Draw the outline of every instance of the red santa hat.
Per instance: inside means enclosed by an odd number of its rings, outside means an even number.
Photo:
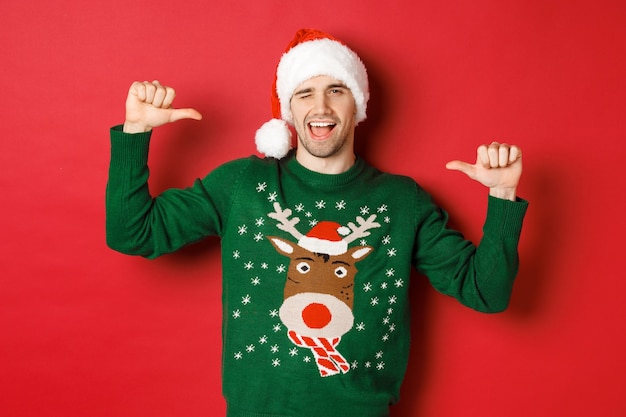
[[[357,124],[366,119],[366,110],[369,97],[369,89],[366,68],[356,53],[332,36],[318,30],[306,29],[300,29],[287,47],[278,64],[273,85],[271,101],[273,119],[265,123],[256,133],[255,141],[259,152],[271,157],[279,159],[285,156],[291,147],[291,132],[287,124],[294,124],[290,108],[290,100],[296,88],[303,82],[314,77],[322,75],[331,77],[343,82],[350,89],[356,103],[356,115],[355,120]]]
[[[341,237],[346,235],[350,232],[349,228],[342,226],[338,223],[330,221],[323,221],[316,224],[306,235],[299,239],[298,245],[312,252],[333,255],[340,255],[347,251],[348,243]]]

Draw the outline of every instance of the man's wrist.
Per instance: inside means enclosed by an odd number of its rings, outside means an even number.
[[[142,124],[125,121],[122,129],[124,133],[132,134],[137,133],[143,133],[148,132],[152,130],[152,128],[148,126]]]
[[[512,201],[516,201],[516,188],[502,188],[494,187],[489,189],[489,195],[493,197]]]

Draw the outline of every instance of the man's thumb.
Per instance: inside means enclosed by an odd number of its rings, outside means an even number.
[[[197,110],[190,108],[185,108],[183,109],[173,109],[170,116],[170,122],[178,121],[184,119],[188,119],[201,120],[202,116]]]
[[[474,166],[471,164],[462,161],[456,160],[452,161],[451,161],[446,164],[446,168],[450,170],[454,170],[462,172],[469,176],[471,176],[473,172]]]

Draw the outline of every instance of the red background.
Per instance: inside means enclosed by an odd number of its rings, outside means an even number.
[[[151,157],[153,191],[185,186],[224,161],[254,153],[253,132],[270,116],[269,91],[277,58],[297,28],[314,27],[328,31],[351,45],[363,58],[371,74],[372,98],[368,120],[356,130],[360,151],[374,166],[415,177],[452,214],[456,224],[471,240],[480,237],[487,192],[461,174],[444,170],[446,161],[458,158],[473,161],[476,145],[496,139],[520,144],[525,156],[520,194],[531,202],[520,247],[522,265],[509,311],[498,315],[481,315],[435,292],[422,277],[414,276],[413,349],[401,402],[392,416],[626,416],[626,366],[624,242],[624,192],[626,60],[626,8],[623,1],[535,0],[368,1],[360,0],[320,0],[312,3],[213,1],[40,1],[4,0],[0,6],[0,115],[2,122],[0,248],[0,416],[222,416],[225,407],[220,394],[220,287],[219,242],[213,239],[150,262],[109,251],[104,240],[104,195],[109,157],[108,128],[123,121],[125,93],[132,80],[157,79],[178,89],[177,106],[193,106],[205,115],[202,122],[185,121],[159,129],[154,136]]]

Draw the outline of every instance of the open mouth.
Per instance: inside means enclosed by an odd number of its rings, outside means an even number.
[[[313,121],[308,124],[311,135],[312,138],[318,140],[323,140],[327,138],[331,133],[335,127],[336,123],[329,121]]]

